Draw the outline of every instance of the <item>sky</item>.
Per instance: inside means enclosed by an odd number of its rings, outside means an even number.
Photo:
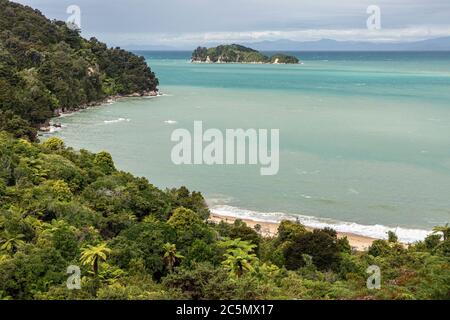
[[[374,42],[394,42],[411,41],[450,36],[450,0],[269,0],[34,0],[14,0],[38,9],[49,18],[66,21],[71,15],[66,9],[72,5],[79,6],[82,35],[86,37],[94,36],[112,46],[135,47],[152,45],[182,48],[191,48],[201,45],[221,43],[246,43],[285,39],[297,41],[310,41],[324,39],[369,41]],[[373,12],[367,13],[368,6],[378,6],[380,13],[379,17],[380,24],[375,28],[367,28],[367,21]]]

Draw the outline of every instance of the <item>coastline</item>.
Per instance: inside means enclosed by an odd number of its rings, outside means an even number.
[[[61,125],[57,123],[53,123],[51,119],[59,118],[65,116],[70,115],[74,113],[94,107],[103,106],[101,105],[113,103],[125,98],[155,97],[162,96],[158,89],[155,91],[148,91],[139,93],[139,92],[134,93],[125,95],[115,95],[109,96],[103,99],[98,101],[94,101],[69,109],[62,108],[54,110],[54,117],[38,127],[38,135],[42,134],[51,133],[57,129],[61,128]]]
[[[300,216],[299,221],[306,226],[310,230],[330,227],[336,230],[340,236],[347,236],[352,246],[361,251],[367,249],[375,239],[386,239],[386,235],[387,231],[393,231],[398,235],[401,242],[405,244],[423,240],[426,236],[420,234],[432,232],[420,229],[410,229],[399,227],[384,225],[366,225],[344,221],[326,220],[321,220],[312,216]],[[210,207],[213,214],[224,218],[220,219],[233,223],[236,219],[241,219],[251,226],[258,224],[263,226],[267,235],[276,235],[278,226],[277,220],[286,219],[294,220],[299,217],[289,213],[275,212],[273,216],[269,216],[270,213],[252,211],[241,208],[237,208],[229,206],[217,206],[221,201],[217,203],[210,203]],[[111,104],[116,101],[126,98],[150,98],[164,95],[159,92],[155,94],[147,94],[143,95],[138,93],[127,95],[117,95],[108,97],[97,104],[89,104],[58,115],[61,117],[72,114],[87,109],[94,108],[98,105]],[[40,132],[40,136],[46,136],[46,134],[61,130],[64,126],[58,125],[58,118],[53,118],[50,124],[50,132]],[[173,124],[173,120],[166,120],[168,124]],[[223,209],[221,207],[229,207]]]
[[[215,213],[211,213],[209,221],[214,223],[218,223],[223,222],[231,224],[237,220],[241,220],[246,223],[249,227],[253,228],[257,225],[261,226],[260,234],[265,237],[271,237],[276,236],[279,225],[279,223],[277,222],[258,221],[247,218],[239,218]],[[347,237],[350,244],[355,250],[360,251],[366,251],[376,239],[374,238],[343,232],[338,232],[338,237],[340,238]],[[306,229],[310,231],[315,228],[306,227]]]

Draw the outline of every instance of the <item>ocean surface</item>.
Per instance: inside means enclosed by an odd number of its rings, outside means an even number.
[[[55,119],[64,128],[52,134],[62,137],[69,146],[95,151],[106,150],[112,153],[118,168],[146,178],[159,187],[168,188],[183,185],[203,193],[214,212],[266,221],[277,221],[284,218],[298,219],[307,225],[315,227],[331,226],[339,231],[383,238],[387,230],[396,230],[401,240],[410,242],[424,238],[434,226],[450,222],[450,52],[432,53],[344,53],[295,53],[304,64],[296,65],[190,64],[190,52],[137,52],[145,57],[159,79],[162,96],[154,98],[129,98]],[[280,129],[280,171],[276,176],[260,176],[260,166],[243,165],[239,166],[174,165],[170,158],[172,147],[176,144],[169,139],[174,129],[183,128],[192,131],[195,120],[203,121],[204,128],[232,129],[239,128]]]

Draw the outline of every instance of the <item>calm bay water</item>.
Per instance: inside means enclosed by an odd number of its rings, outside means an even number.
[[[65,127],[55,134],[63,138],[68,145],[93,151],[107,150],[112,153],[118,168],[149,179],[154,184],[163,188],[185,185],[192,189],[202,191],[215,211],[225,214],[275,221],[287,217],[297,217],[310,226],[331,225],[340,231],[348,231],[382,238],[388,227],[395,229],[403,240],[410,241],[422,238],[434,226],[450,222],[450,53],[296,53],[304,65],[223,65],[189,64],[189,52],[140,52],[147,60],[160,79],[160,90],[164,93],[163,97],[127,99],[113,104],[87,110],[55,120]],[[280,170],[277,176],[259,176],[259,166],[175,166],[170,159],[170,151],[174,144],[169,138],[175,128],[186,128],[192,131],[194,120],[202,120],[205,128],[280,128]]]

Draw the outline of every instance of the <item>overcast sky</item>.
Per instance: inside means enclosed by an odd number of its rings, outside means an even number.
[[[66,13],[68,6],[77,5],[81,10],[81,24],[83,35],[87,37],[94,36],[112,46],[166,45],[180,47],[191,47],[201,44],[224,42],[252,42],[266,40],[286,39],[305,41],[325,38],[341,40],[396,41],[410,41],[445,36],[450,36],[450,0],[218,0],[25,0],[16,0],[40,10],[48,17],[65,21],[71,15]],[[369,31],[366,24],[369,15],[366,11],[369,5],[378,5],[381,11],[381,30]]]

